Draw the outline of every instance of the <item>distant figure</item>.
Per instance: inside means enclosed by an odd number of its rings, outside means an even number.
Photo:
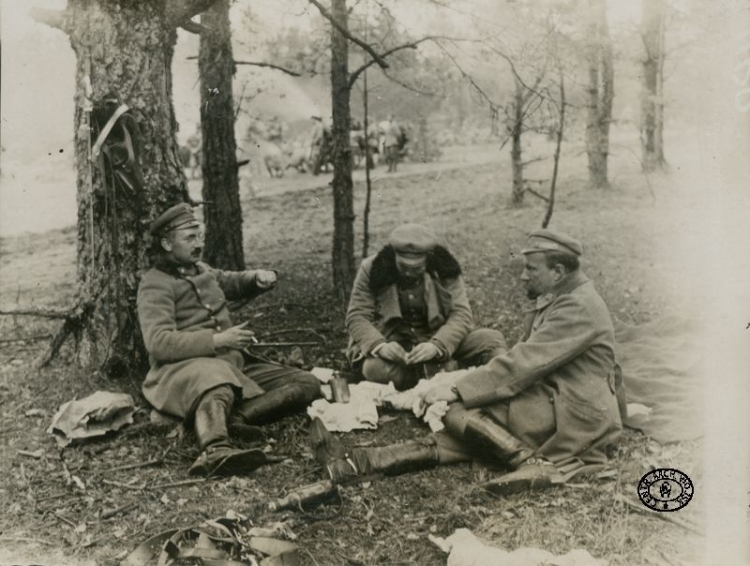
[[[282,124],[277,116],[273,116],[270,121],[267,128],[267,140],[279,145],[283,142],[283,128]]]
[[[313,175],[318,175],[322,169],[327,169],[331,159],[332,144],[331,123],[330,118],[324,121],[320,116],[313,116],[312,118],[315,122],[311,141],[310,154],[310,161],[312,164],[312,169]]]
[[[399,143],[400,127],[391,113],[386,122],[382,123],[383,146],[385,159],[388,166],[388,172],[396,172],[399,156]]]
[[[190,177],[194,179],[196,178],[200,178],[201,174],[202,141],[200,124],[197,124],[195,133],[188,138],[187,143],[187,147],[190,153],[189,170],[190,168]]]

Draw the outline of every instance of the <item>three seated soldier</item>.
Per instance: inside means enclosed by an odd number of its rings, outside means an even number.
[[[434,386],[425,402],[445,401],[450,407],[444,418],[446,430],[417,440],[384,447],[347,449],[316,419],[310,433],[315,457],[334,481],[374,472],[389,474],[487,456],[516,470],[499,480],[500,488],[512,490],[542,484],[569,463],[596,464],[606,461],[604,449],[618,439],[622,428],[616,393],[613,325],[607,307],[580,268],[581,244],[568,236],[547,230],[532,232],[523,253],[525,266],[521,279],[534,306],[528,311],[523,339],[509,350],[500,331],[475,328],[459,263],[427,227],[411,223],[394,229],[385,248],[363,262],[356,277],[346,318],[349,341],[347,357],[365,379],[407,389],[441,369],[472,368],[452,386]],[[308,372],[274,363],[261,363],[242,355],[255,334],[244,325],[231,323],[227,300],[256,297],[276,285],[276,272],[263,270],[231,272],[214,269],[200,261],[202,249],[200,226],[188,204],[170,207],[151,224],[155,264],[142,278],[138,294],[138,314],[151,365],[142,393],[154,408],[191,423],[202,452],[190,469],[191,474],[246,473],[267,462],[263,451],[235,449],[230,438],[232,434],[253,440],[264,435],[257,426],[304,408],[321,393],[317,379]]]

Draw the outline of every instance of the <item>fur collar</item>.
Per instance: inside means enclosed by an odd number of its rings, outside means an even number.
[[[396,266],[394,249],[389,245],[381,249],[374,259],[371,268],[369,284],[370,290],[376,295],[385,288],[396,283],[398,279],[398,272]],[[444,247],[437,245],[432,251],[427,254],[426,271],[432,278],[442,281],[454,279],[461,275],[461,267],[453,255]]]

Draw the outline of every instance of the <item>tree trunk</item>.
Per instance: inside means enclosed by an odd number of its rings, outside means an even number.
[[[523,108],[524,104],[523,87],[516,77],[515,84],[514,107],[514,121],[511,132],[512,143],[511,150],[512,172],[512,193],[511,202],[512,206],[517,207],[521,206],[524,201],[524,182],[522,156]]]
[[[369,139],[368,135],[369,129],[369,96],[367,76],[366,68],[363,72],[363,117],[365,156],[366,199],[363,216],[363,234],[362,259],[367,258],[369,251],[369,218],[371,207],[372,190],[371,177],[371,160]]]
[[[642,34],[645,53],[643,61],[643,85],[641,105],[641,136],[643,168],[647,171],[651,171],[664,168],[666,164],[663,149],[663,93],[664,29],[665,4],[664,0],[643,0],[642,5]]]
[[[114,377],[129,376],[139,382],[147,362],[136,314],[137,273],[149,265],[147,250],[151,242],[147,229],[155,216],[169,206],[186,199],[185,181],[176,138],[176,122],[172,102],[171,64],[176,36],[176,26],[205,6],[208,0],[69,0],[67,8],[48,17],[36,17],[40,21],[59,28],[68,34],[76,55],[75,140],[78,203],[76,301],[71,314],[54,340],[44,362],[51,360],[69,335],[76,339],[77,360],[82,366]],[[115,126],[127,123],[134,138],[134,154],[143,177],[133,184],[114,181],[113,169],[107,170],[103,156],[91,161],[92,145],[104,124],[93,117],[104,107],[114,108],[123,103],[129,107],[129,114],[118,119]],[[127,138],[120,128],[120,143]]]
[[[350,95],[348,65],[348,39],[332,26],[331,33],[331,76],[332,98],[332,160],[334,172],[332,181],[334,226],[333,239],[332,262],[334,291],[342,306],[347,303],[355,275],[354,250],[354,222],[352,164],[349,136],[350,130]],[[331,15],[344,29],[348,29],[348,15],[345,0],[331,0]]]
[[[232,85],[235,68],[232,49],[229,16],[229,0],[217,0],[200,18],[205,29],[200,35],[199,70],[201,85],[201,97],[200,114],[203,145],[202,176],[202,193],[204,204],[205,244],[203,259],[212,266],[230,270],[243,270],[245,266],[242,236],[242,218],[239,194],[238,170],[236,160],[236,144],[234,126],[234,106]]]
[[[612,116],[612,108],[614,93],[614,80],[613,53],[606,16],[606,0],[590,0],[589,12],[587,56],[589,68],[588,103],[586,139],[590,185],[595,188],[608,188],[608,171],[609,133]]]

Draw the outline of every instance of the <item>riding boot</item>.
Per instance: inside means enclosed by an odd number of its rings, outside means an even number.
[[[236,412],[243,417],[246,424],[253,425],[261,425],[276,421],[287,415],[298,411],[309,404],[310,398],[307,392],[298,384],[290,383],[264,393],[259,396],[245,400],[237,408]]]
[[[534,449],[511,434],[504,428],[489,417],[484,415],[473,415],[466,424],[464,435],[465,439],[481,448],[489,450],[488,454],[492,457],[506,463],[514,469],[518,468],[521,464],[534,455]]]
[[[225,391],[217,390],[207,392],[200,402],[194,416],[194,428],[201,453],[189,470],[189,475],[210,475],[214,474],[227,475],[250,472],[266,463],[266,455],[260,450],[239,450],[232,447],[229,441],[227,427],[227,415],[232,402],[231,389],[229,395],[224,395]]]
[[[439,463],[439,452],[434,438],[396,444],[384,447],[372,448],[355,448],[349,451],[327,430],[321,420],[316,417],[311,428],[311,437],[313,452],[317,461],[325,468],[327,474],[331,480],[338,483],[355,477],[376,474],[394,475],[431,467]]]

